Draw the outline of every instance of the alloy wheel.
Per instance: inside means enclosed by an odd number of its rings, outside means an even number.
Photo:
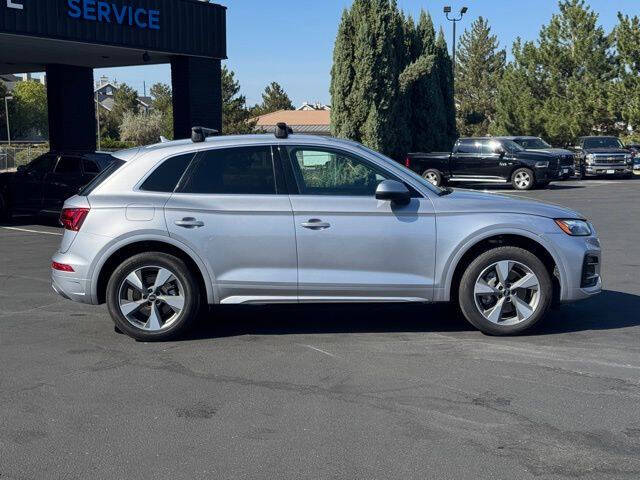
[[[122,314],[132,326],[146,331],[157,332],[166,330],[172,326],[180,316],[185,304],[184,288],[174,272],[164,267],[152,266],[143,266],[129,273],[121,283],[118,291],[119,307]]]
[[[474,290],[474,297],[476,306],[485,319],[497,325],[516,325],[529,319],[534,313],[541,299],[540,286],[540,281],[530,268],[519,262],[508,260],[502,260],[492,264],[483,270],[476,280]]]
[[[531,177],[529,173],[522,171],[516,173],[514,180],[518,188],[523,189],[525,189],[530,185],[531,181]]]
[[[438,181],[437,173],[430,171],[426,173],[425,174],[425,179],[434,185],[436,185],[437,187]]]

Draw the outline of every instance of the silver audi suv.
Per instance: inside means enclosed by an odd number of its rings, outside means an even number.
[[[52,286],[64,298],[95,305],[105,303],[118,329],[139,340],[166,340],[183,332],[192,324],[201,308],[219,304],[243,304],[341,302],[455,302],[469,322],[485,333],[498,335],[519,333],[539,321],[552,303],[579,300],[601,292],[600,245],[593,227],[581,214],[558,206],[497,194],[438,188],[392,160],[357,143],[339,139],[291,134],[283,125],[272,135],[225,136],[209,137],[195,128],[193,138],[116,152],[114,162],[79,193],[66,201],[60,219],[65,229],[60,248],[52,259]]]

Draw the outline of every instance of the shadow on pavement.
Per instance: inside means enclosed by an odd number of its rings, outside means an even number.
[[[520,193],[527,192],[514,189],[510,184],[490,184],[482,185],[478,184],[477,186],[465,185],[464,188],[478,190],[498,191],[502,191]],[[548,187],[542,189],[538,188],[533,190],[534,191],[561,190],[582,189],[587,187],[584,185],[570,185],[559,182],[550,184]]]
[[[43,216],[21,215],[12,217],[10,220],[0,220],[0,226],[18,227],[23,226],[41,226],[61,228],[58,217],[59,216],[53,215]]]
[[[458,332],[475,330],[457,312],[452,306],[445,304],[432,305],[410,304],[307,304],[303,305],[238,306],[217,306],[208,314],[203,314],[202,319],[185,340],[246,335],[323,334],[349,333]],[[574,304],[564,305],[550,312],[540,324],[530,331],[527,335],[543,335],[592,330],[604,330],[624,328],[640,325],[640,296],[614,291],[605,291],[600,295]]]

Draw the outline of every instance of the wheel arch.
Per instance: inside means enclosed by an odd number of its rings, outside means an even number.
[[[562,293],[562,286],[566,284],[566,274],[559,258],[552,247],[539,236],[525,230],[506,230],[504,231],[493,231],[485,232],[481,237],[475,237],[459,248],[447,271],[444,295],[444,300],[452,300],[456,298],[460,281],[466,268],[478,255],[487,250],[501,246],[513,246],[523,248],[535,254],[543,263],[549,272],[553,283],[553,299],[554,303],[560,300]]]
[[[193,273],[202,291],[206,293],[206,299],[209,304],[215,303],[217,297],[211,275],[204,263],[190,248],[170,237],[158,235],[159,236],[131,237],[110,246],[102,255],[92,274],[91,293],[95,303],[101,304],[105,302],[107,283],[112,273],[125,259],[137,254],[145,252],[156,251],[173,255],[182,260]]]

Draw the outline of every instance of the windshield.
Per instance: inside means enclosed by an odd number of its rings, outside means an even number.
[[[526,149],[543,149],[552,148],[549,144],[540,138],[528,138],[526,139],[516,139],[515,142],[519,144]]]
[[[515,142],[511,140],[502,140],[502,144],[505,150],[509,152],[509,153],[513,153],[525,150],[522,146]]]
[[[375,156],[383,161],[388,162],[392,164],[397,166],[402,169],[404,173],[410,176],[419,183],[435,193],[439,195],[447,191],[444,189],[436,186],[426,180],[416,173],[390,158],[380,153],[366,147],[358,143],[353,143],[360,149]]]
[[[624,148],[623,144],[618,138],[612,137],[594,137],[590,138],[584,138],[583,148],[587,149],[602,148]]]

